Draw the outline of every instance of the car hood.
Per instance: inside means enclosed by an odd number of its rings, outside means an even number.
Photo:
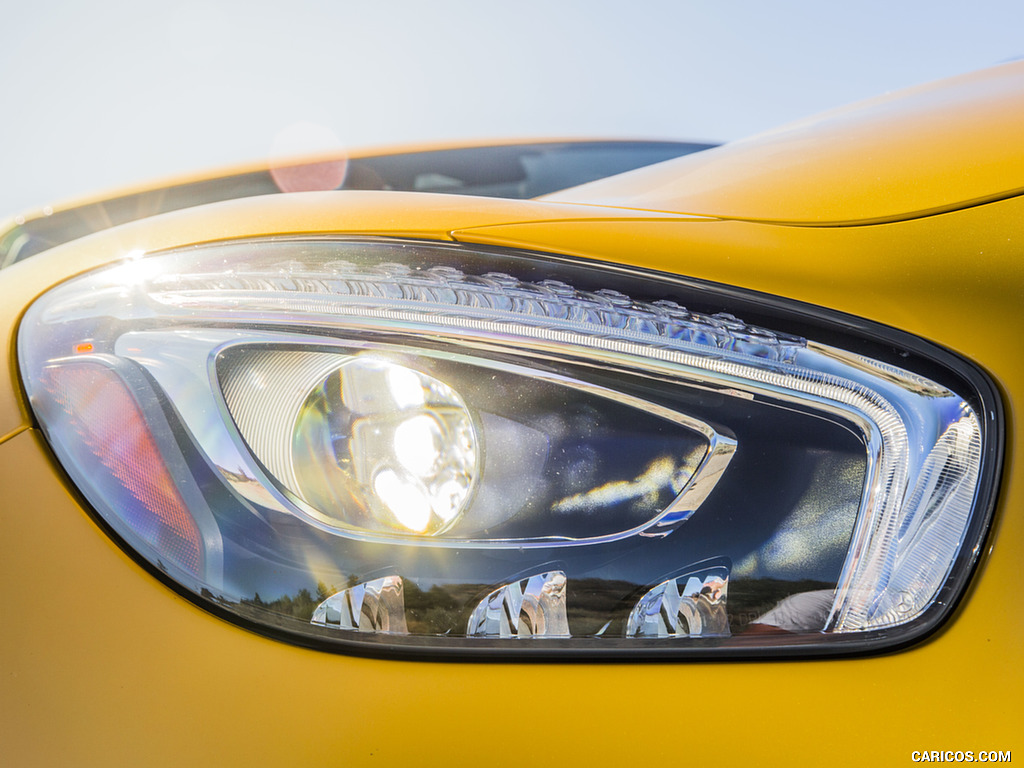
[[[833,226],[878,223],[916,218],[1015,196],[1024,192],[1024,60],[907,90],[839,109],[749,139],[548,195],[544,200],[807,226]]]

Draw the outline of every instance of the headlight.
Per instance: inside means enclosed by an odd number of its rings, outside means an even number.
[[[734,290],[534,254],[402,241],[295,238],[218,244],[138,258],[75,278],[47,293],[29,309],[19,334],[23,379],[40,425],[73,483],[128,547],[199,603],[227,619],[304,644],[374,652],[485,653],[807,654],[857,651],[906,643],[935,628],[963,590],[987,525],[999,463],[1000,411],[991,383],[972,366],[920,340],[859,321]]]

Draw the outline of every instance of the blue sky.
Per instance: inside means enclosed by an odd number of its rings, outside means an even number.
[[[222,2],[125,0],[57,2],[5,7],[0,72],[8,112],[0,125],[0,215],[148,180],[264,158],[283,147],[359,146],[468,138],[570,136],[735,139],[848,102],[1024,56],[1024,4],[1018,0],[977,0],[972,5],[938,0],[861,0],[856,3],[803,2],[534,0],[498,4],[471,0],[320,0]]]

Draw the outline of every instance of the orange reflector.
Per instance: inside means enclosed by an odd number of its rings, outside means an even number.
[[[83,354],[92,352],[94,348],[93,344],[89,342],[81,342],[83,343],[76,344],[73,351],[77,354]]]
[[[168,560],[197,576],[201,572],[203,553],[201,533],[179,493],[137,402],[116,372],[99,363],[82,360],[48,368],[44,384],[68,414],[70,425],[81,436],[83,445],[91,452],[91,456],[83,456],[83,465],[88,466],[98,461],[120,485],[124,493],[113,501],[113,511],[139,536]]]

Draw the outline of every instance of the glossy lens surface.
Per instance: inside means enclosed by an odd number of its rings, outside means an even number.
[[[53,289],[30,308],[19,334],[20,363],[34,411],[55,453],[90,504],[137,556],[222,616],[302,644],[371,653],[488,654],[807,655],[867,650],[907,642],[936,626],[963,589],[987,522],[999,456],[998,403],[985,377],[951,355],[893,331],[792,310],[782,303],[689,282],[522,253],[400,241],[296,238],[219,244],[154,255],[83,275]]]

